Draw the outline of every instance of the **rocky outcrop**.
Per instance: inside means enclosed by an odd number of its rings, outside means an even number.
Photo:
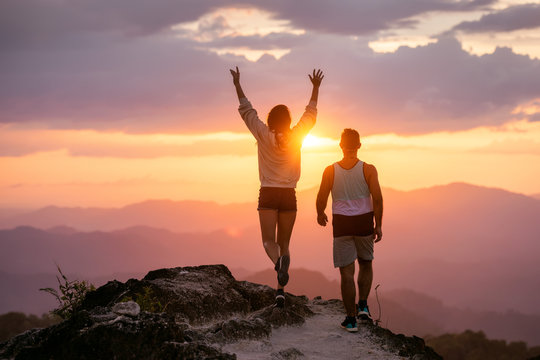
[[[305,297],[286,294],[286,307],[282,309],[273,307],[275,290],[267,286],[236,280],[224,265],[205,266],[162,269],[150,272],[141,280],[132,279],[124,283],[112,281],[88,294],[79,310],[73,317],[49,328],[30,330],[0,345],[0,359],[237,359],[235,355],[224,350],[225,345],[248,339],[268,339],[273,329],[286,325],[300,326],[313,314],[310,301]],[[392,351],[403,356],[411,357],[417,354],[430,355],[422,339],[398,337],[386,330],[374,327],[373,332]],[[304,357],[299,350],[291,348],[267,355],[277,359]]]
[[[0,345],[0,358],[31,359],[200,359],[235,359],[235,355],[222,352],[219,348],[219,344],[245,339],[268,337],[273,326],[300,325],[312,313],[307,304],[309,299],[287,294],[286,299],[288,306],[284,309],[273,308],[275,291],[267,286],[236,280],[224,265],[214,265],[155,270],[149,273],[141,280],[132,279],[124,283],[112,281],[88,294],[78,312],[70,319],[49,328],[29,331]]]

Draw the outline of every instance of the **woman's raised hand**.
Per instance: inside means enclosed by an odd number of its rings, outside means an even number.
[[[236,67],[236,71],[235,71],[232,69],[230,69],[230,72],[233,78],[233,83],[236,85],[240,83],[240,73],[237,65]]]
[[[309,77],[314,87],[319,87],[324,77],[323,73],[320,69],[316,70],[314,68],[312,76],[311,74],[308,74]]]

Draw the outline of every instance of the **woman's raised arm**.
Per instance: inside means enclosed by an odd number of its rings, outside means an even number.
[[[311,101],[317,102],[318,98],[319,90],[320,85],[324,77],[323,73],[319,68],[316,72],[315,68],[312,75],[308,74],[310,81],[312,82],[313,86],[312,92],[310,100]]]
[[[236,65],[236,71],[232,69],[230,69],[230,72],[233,78],[233,83],[236,89],[237,95],[239,100],[242,98],[246,98],[245,94],[244,93],[240,84],[240,73],[238,68]]]

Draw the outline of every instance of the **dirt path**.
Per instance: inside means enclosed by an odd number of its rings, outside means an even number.
[[[283,327],[272,330],[272,334],[268,339],[258,340],[242,341],[224,346],[223,350],[230,353],[235,353],[239,360],[247,359],[254,360],[270,359],[274,360],[283,359],[311,359],[315,360],[342,359],[404,359],[399,356],[384,349],[382,345],[376,343],[373,337],[367,328],[360,325],[358,333],[349,333],[340,327],[340,322],[344,319],[343,311],[338,304],[329,304],[323,305],[311,304],[310,306],[315,315],[307,319],[304,325],[297,327]]]

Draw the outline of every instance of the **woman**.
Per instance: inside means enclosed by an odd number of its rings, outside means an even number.
[[[300,176],[301,152],[302,141],[315,124],[317,111],[316,107],[318,98],[319,87],[324,77],[321,70],[314,71],[309,77],[313,85],[311,98],[306,110],[297,124],[291,128],[291,118],[288,108],[284,105],[277,105],[268,113],[267,124],[263,123],[244,94],[240,84],[240,73],[237,66],[235,70],[230,70],[240,103],[239,112],[246,125],[257,141],[258,151],[259,176],[261,184],[259,194],[258,209],[263,245],[268,256],[274,263],[278,281],[276,297],[276,307],[283,307],[285,302],[284,287],[288,282],[289,277],[288,270],[290,262],[289,243],[296,216],[296,201],[295,188]]]

